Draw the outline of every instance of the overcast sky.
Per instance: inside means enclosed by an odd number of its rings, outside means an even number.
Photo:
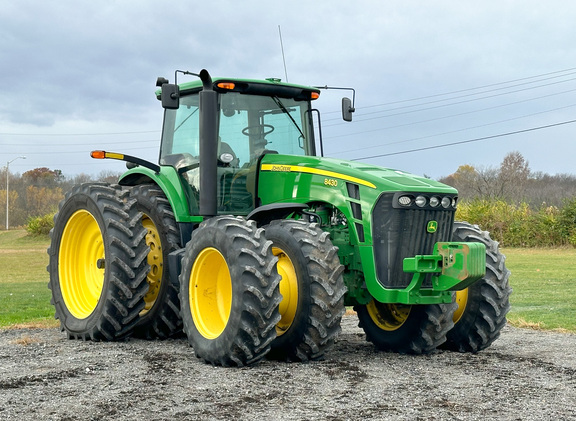
[[[507,153],[519,150],[535,172],[576,174],[576,111],[576,2],[570,0],[394,1],[389,0],[321,1],[148,1],[5,1],[0,10],[0,74],[2,82],[0,108],[0,167],[18,156],[27,156],[10,163],[10,172],[21,173],[39,166],[62,170],[69,177],[79,173],[97,174],[103,170],[124,171],[123,162],[90,160],[89,153],[93,148],[122,152],[157,162],[163,110],[154,95],[156,77],[163,76],[173,80],[175,68],[196,72],[205,67],[214,76],[286,79],[278,30],[281,26],[288,82],[356,88],[356,110],[352,124],[339,119],[341,91],[324,91],[316,105],[322,112],[325,156],[352,159],[438,178],[453,173],[462,163],[484,168],[498,166]]]

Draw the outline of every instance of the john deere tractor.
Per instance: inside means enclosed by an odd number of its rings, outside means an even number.
[[[337,336],[346,306],[354,307],[367,339],[379,350],[413,354],[430,353],[439,347],[464,352],[477,352],[489,346],[499,335],[509,309],[509,272],[495,242],[476,226],[453,220],[458,202],[457,191],[441,183],[396,170],[322,157],[319,113],[312,105],[321,89],[269,80],[213,79],[205,69],[198,74],[176,71],[194,78],[180,85],[159,77],[156,94],[165,109],[159,164],[116,152],[92,151],[92,158],[126,160],[128,169],[117,184],[90,183],[74,186],[59,206],[49,250],[50,284],[55,313],[68,337],[89,340],[120,340],[132,335],[144,338],[163,338],[185,334],[197,357],[215,365],[238,366],[254,364],[266,356],[280,360],[305,361],[322,358]],[[343,119],[352,121],[353,101],[343,98]]]

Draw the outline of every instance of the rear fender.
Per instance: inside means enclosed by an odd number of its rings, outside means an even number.
[[[177,222],[190,222],[197,223],[201,222],[203,218],[192,213],[190,206],[191,202],[183,187],[179,176],[176,170],[172,167],[166,166],[162,166],[159,173],[157,173],[147,168],[141,167],[133,168],[122,175],[119,180],[119,184],[126,186],[133,186],[146,183],[151,184],[156,184],[165,194],[172,208],[175,218]]]

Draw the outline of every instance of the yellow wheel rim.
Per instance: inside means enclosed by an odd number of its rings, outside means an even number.
[[[374,323],[381,329],[387,331],[394,331],[400,328],[405,323],[409,316],[411,309],[411,305],[380,303],[373,299],[366,307],[369,315]]]
[[[192,268],[189,285],[190,310],[195,325],[199,333],[207,339],[215,339],[224,331],[230,316],[232,304],[232,282],[230,272],[226,260],[218,250],[210,247],[203,250],[196,259]]]
[[[147,276],[147,281],[150,289],[144,298],[145,304],[145,308],[141,311],[140,316],[144,315],[150,311],[156,301],[159,294],[162,281],[163,271],[163,255],[162,246],[157,227],[147,215],[144,215],[142,222],[144,227],[147,231],[146,242],[150,249],[147,257],[147,261],[150,266],[150,270]]]
[[[63,231],[60,244],[58,269],[61,294],[67,309],[76,319],[84,319],[91,315],[98,303],[102,292],[105,272],[104,267],[105,252],[102,234],[99,225],[91,213],[86,210],[78,210],[68,220]]]
[[[453,316],[453,322],[456,323],[460,320],[465,310],[467,304],[468,298],[468,288],[456,292],[455,302],[456,302],[458,306]]]
[[[277,269],[281,277],[280,286],[280,292],[283,298],[279,306],[279,311],[282,318],[276,326],[277,335],[280,336],[288,330],[292,324],[296,316],[298,301],[298,281],[294,266],[290,258],[280,248],[272,247],[272,253],[278,257]]]

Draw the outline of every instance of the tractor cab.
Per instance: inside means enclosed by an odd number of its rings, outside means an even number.
[[[257,197],[258,164],[266,154],[283,154],[299,156],[316,155],[312,119],[311,100],[318,98],[318,91],[307,87],[280,85],[278,80],[254,81],[228,80],[216,80],[212,83],[214,100],[205,108],[215,107],[213,114],[217,117],[210,120],[207,127],[202,114],[212,114],[210,109],[201,111],[201,96],[205,91],[199,81],[180,85],[178,93],[178,104],[167,107],[165,112],[159,163],[163,166],[172,166],[178,171],[190,197],[190,209],[192,214],[198,214],[202,187],[200,182],[203,162],[216,162],[215,186],[216,190],[216,206],[218,214],[247,215],[259,205]],[[216,153],[206,160],[200,158],[203,149]],[[175,88],[169,85],[170,93]]]

